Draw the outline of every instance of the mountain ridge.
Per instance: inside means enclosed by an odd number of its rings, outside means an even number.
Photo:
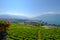
[[[41,15],[33,18],[35,21],[35,19],[40,20],[42,20],[51,24],[59,24],[60,26],[60,14],[44,14],[46,15]]]

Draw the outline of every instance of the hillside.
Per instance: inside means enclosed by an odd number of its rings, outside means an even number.
[[[44,14],[46,15],[41,15],[33,18],[34,20],[38,19],[36,20],[42,20],[48,23],[53,24],[59,24],[60,26],[60,14]]]
[[[60,28],[49,28],[51,29],[47,28],[44,28],[36,26],[31,26],[23,24],[17,23],[11,23],[11,27],[9,28],[8,35],[8,40],[38,40],[39,37],[40,39],[41,40],[60,40]],[[40,31],[40,32],[39,33],[39,31]],[[38,36],[39,35],[41,36]]]
[[[9,15],[5,14],[7,15],[3,14],[1,16],[0,14],[0,19],[29,19],[27,17],[23,16],[11,15]]]

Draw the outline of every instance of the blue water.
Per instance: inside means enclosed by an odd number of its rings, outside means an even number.
[[[60,25],[60,20],[48,21],[50,20],[44,20],[44,22],[46,22],[50,24],[53,24]]]

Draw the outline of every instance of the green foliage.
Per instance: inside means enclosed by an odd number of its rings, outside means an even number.
[[[18,23],[11,23],[11,28],[9,28],[8,35],[8,40],[37,40],[38,38],[38,31],[40,31],[40,36],[41,40],[60,40],[60,28],[57,28],[47,29],[40,27],[35,27],[31,26]]]
[[[41,29],[40,33],[41,32],[40,34],[42,35],[40,35],[42,40],[60,40],[60,30],[59,32],[60,28],[55,28],[53,29]]]
[[[0,27],[8,27],[10,25],[7,20],[0,20]],[[8,23],[8,24],[7,25],[7,23]]]

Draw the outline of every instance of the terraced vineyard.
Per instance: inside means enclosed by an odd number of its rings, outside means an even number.
[[[45,29],[45,28],[41,28],[41,27],[34,27],[34,26],[24,25],[24,24],[19,24],[19,23],[12,23],[11,27],[9,28],[9,32],[8,32],[8,40],[38,40],[38,38],[41,38],[39,40],[60,40],[60,28],[54,28],[54,29]],[[38,32],[41,32],[38,34]],[[40,35],[39,35],[40,34]]]

